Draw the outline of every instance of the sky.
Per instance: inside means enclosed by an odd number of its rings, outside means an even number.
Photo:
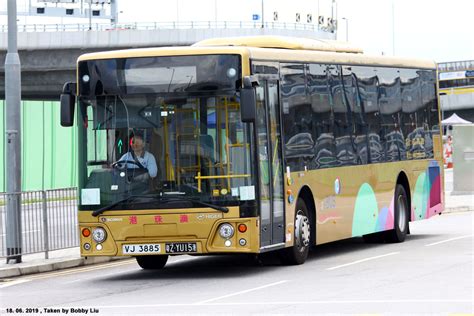
[[[395,46],[395,55],[432,59],[438,62],[464,60],[474,60],[474,40],[472,20],[472,15],[474,11],[474,1],[469,0],[338,0],[339,17],[349,17],[349,40],[360,45],[372,53],[379,53],[384,52],[391,55]],[[393,34],[396,40],[393,45]]]
[[[333,7],[330,0],[158,0],[117,0],[119,9],[119,23],[144,22],[203,21],[252,21],[254,13],[261,16],[263,2],[264,21],[272,21],[274,12],[278,12],[278,22],[295,22],[295,13],[300,13],[304,21],[308,13],[312,14],[314,23],[318,15],[331,16],[332,11],[337,16],[339,25],[337,39],[343,41],[347,39],[353,44],[363,48],[366,53],[378,55],[392,55],[435,60],[439,62],[474,59],[474,37],[472,33],[472,14],[474,10],[474,0],[336,0],[337,5]],[[19,24],[48,23],[88,23],[88,19],[54,18],[44,18],[19,16]],[[38,0],[17,0],[19,12],[25,12],[30,1],[35,5]],[[6,11],[6,1],[1,0],[0,11]],[[0,25],[7,23],[6,16],[0,16]]]

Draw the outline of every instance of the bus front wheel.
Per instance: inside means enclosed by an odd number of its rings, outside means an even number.
[[[162,269],[166,264],[168,259],[168,255],[145,255],[143,256],[139,256],[135,257],[138,264],[142,269],[149,270],[153,270]]]
[[[311,229],[308,210],[306,204],[303,199],[299,198],[297,201],[295,214],[294,233],[294,246],[284,249],[281,253],[281,261],[285,264],[292,265],[296,265],[303,264],[306,260],[308,256],[310,246],[311,234]]]

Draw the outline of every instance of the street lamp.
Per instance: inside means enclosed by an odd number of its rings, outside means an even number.
[[[349,19],[344,17],[342,17],[342,20],[345,20],[346,26],[346,42],[348,42],[349,36],[349,32],[348,34],[349,26],[348,28],[349,23]]]
[[[89,4],[89,30],[92,30],[92,1],[90,1]]]
[[[15,263],[21,263],[21,257],[22,238],[21,229],[21,209],[20,196],[17,192],[21,192],[21,114],[20,110],[21,106],[21,65],[18,52],[17,39],[17,4],[16,0],[8,0],[7,8],[8,16],[8,47],[5,62],[5,77],[6,127],[5,131],[6,135],[5,147],[6,155],[6,175],[7,198],[6,205],[7,210],[6,217],[6,235],[7,263],[11,260],[15,260]]]

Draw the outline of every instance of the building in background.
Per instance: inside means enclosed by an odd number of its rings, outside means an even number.
[[[442,119],[445,119],[455,113],[460,117],[471,122],[474,121],[474,60],[468,60],[466,61],[460,61],[440,63],[438,65],[439,90],[442,114]]]

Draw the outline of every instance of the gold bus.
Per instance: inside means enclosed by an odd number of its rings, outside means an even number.
[[[164,267],[170,254],[222,254],[278,252],[284,264],[302,264],[311,246],[362,235],[367,241],[402,242],[409,231],[409,222],[440,214],[443,209],[443,176],[435,64],[431,62],[366,56],[360,50],[337,42],[265,36],[205,40],[189,47],[135,49],[87,54],[78,58],[77,83],[66,83],[61,99],[61,122],[63,126],[73,126],[76,98],[79,157],[79,213],[81,256],[134,256],[143,269],[158,269]]]

